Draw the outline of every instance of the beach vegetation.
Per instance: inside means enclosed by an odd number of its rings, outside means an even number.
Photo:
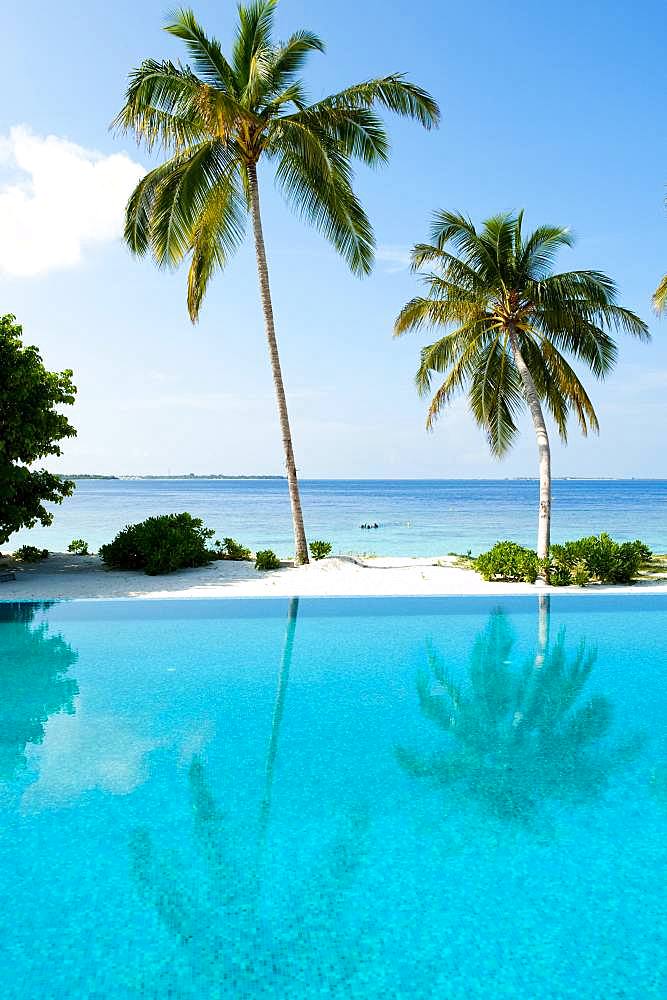
[[[47,526],[53,522],[53,513],[46,508],[45,503],[57,504],[74,491],[74,483],[37,466],[43,458],[62,455],[60,442],[77,434],[60,408],[74,404],[76,390],[72,382],[72,371],[52,372],[45,367],[37,347],[24,345],[22,328],[11,313],[0,317],[0,544],[6,542],[13,533],[23,528],[31,528],[37,523]]]
[[[613,333],[621,332],[645,341],[651,339],[646,322],[617,302],[617,289],[611,278],[598,270],[553,271],[558,252],[573,245],[574,238],[568,229],[546,224],[524,235],[522,213],[493,216],[477,229],[471,220],[458,212],[438,211],[433,218],[429,243],[414,246],[411,263],[425,284],[427,294],[413,298],[404,307],[395,322],[395,335],[417,330],[446,328],[444,335],[422,349],[416,380],[419,393],[431,396],[427,419],[429,430],[453,399],[465,394],[474,419],[484,431],[493,455],[501,459],[515,442],[520,415],[528,409],[535,433],[539,460],[539,500],[537,552],[543,574],[548,574],[551,518],[551,454],[547,417],[551,418],[562,440],[567,442],[568,418],[574,414],[583,434],[598,430],[598,419],[586,389],[571,363],[589,369],[595,378],[602,379],[613,369],[618,351]]]
[[[13,553],[13,558],[18,561],[28,563],[37,563],[46,559],[50,556],[48,549],[41,549],[33,545],[26,544],[22,546]]]
[[[128,526],[118,533],[112,542],[100,547],[100,555],[105,565],[110,569],[143,570],[149,575],[166,574],[183,568],[198,567],[210,563],[215,557],[215,553],[208,545],[215,532],[205,527],[202,520],[184,512],[149,517],[142,522]]]
[[[650,548],[643,542],[639,540],[618,543],[606,533],[603,533],[560,544],[551,545],[549,557],[551,581],[557,585],[567,585],[572,583],[580,586],[592,581],[601,583],[624,584],[631,583],[637,576],[642,566],[649,562],[652,554]]]
[[[188,258],[187,304],[191,320],[196,321],[212,275],[223,269],[243,241],[247,217],[251,217],[265,330],[276,396],[293,519],[296,564],[309,561],[286,398],[277,342],[260,205],[259,163],[272,167],[277,185],[295,212],[320,230],[357,275],[369,273],[375,256],[372,226],[353,188],[352,161],[375,167],[386,162],[390,149],[380,110],[415,119],[427,129],[437,125],[440,111],[432,96],[399,73],[361,82],[309,104],[300,73],[309,54],[324,51],[324,42],[309,30],[298,30],[281,44],[273,36],[276,0],[256,0],[239,6],[235,41],[229,59],[216,39],[208,36],[190,9],[174,13],[164,30],[184,43],[190,64],[148,58],[130,73],[124,105],[113,123],[120,131],[132,133],[148,152],[158,150],[166,158],[144,176],[129,199],[124,237],[133,254],[152,257],[160,267],[174,267]]]
[[[539,570],[539,561],[535,551],[511,541],[506,540],[497,542],[488,552],[480,554],[474,562],[475,569],[488,581],[501,581],[534,583],[538,576]]]
[[[650,565],[652,557],[651,549],[640,540],[618,543],[605,533],[550,546],[547,569],[550,582],[553,586],[585,585],[591,582],[615,584],[630,584],[637,578],[641,569]],[[535,582],[541,565],[536,552],[511,541],[500,541],[492,549],[473,560],[473,566],[486,581]]]
[[[323,559],[330,555],[332,551],[332,543],[320,540],[315,540],[310,543],[310,551],[314,560],[318,561]]]
[[[215,552],[216,558],[233,561],[247,561],[252,559],[252,551],[231,537],[225,537],[222,541],[216,540],[215,545]]]
[[[79,555],[89,555],[88,542],[82,539],[74,539],[69,544],[67,549],[68,553]]]
[[[281,562],[275,553],[271,549],[257,551],[255,558],[255,568],[259,571],[270,571],[279,569],[281,566]]]

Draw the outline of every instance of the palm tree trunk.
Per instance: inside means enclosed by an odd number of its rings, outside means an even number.
[[[280,426],[283,444],[293,522],[295,545],[295,565],[301,565],[309,562],[296,467],[294,456],[288,412],[277,345],[261,217],[257,173],[255,164],[249,164],[248,175],[252,218],[261,298],[273,378],[277,402]]]
[[[515,329],[510,329],[509,334],[510,344],[515,362],[523,383],[525,397],[532,417],[537,443],[539,459],[539,480],[540,484],[537,547],[538,558],[545,561],[545,567],[550,545],[551,499],[551,462],[549,438],[540,400],[531,374],[520,350]],[[548,570],[543,570],[544,579],[548,579]]]

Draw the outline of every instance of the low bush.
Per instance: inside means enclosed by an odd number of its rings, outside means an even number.
[[[113,569],[142,569],[149,575],[165,574],[182,568],[205,565],[215,558],[215,552],[208,547],[208,542],[214,536],[214,531],[205,527],[202,520],[185,512],[151,517],[140,523],[128,526],[120,532],[112,542],[100,548],[100,555],[105,565]]]
[[[617,543],[607,534],[603,533],[597,536],[591,536],[550,546],[548,564],[545,568],[548,572],[549,581],[553,586],[584,585],[590,582],[621,584],[631,583],[636,577],[642,565],[648,562],[652,555],[650,548],[642,541]],[[500,541],[490,550],[474,559],[474,568],[487,580],[518,581],[535,582],[540,569],[540,563],[535,552],[510,541]]]
[[[24,545],[13,553],[14,558],[20,561],[30,563],[36,563],[49,557],[49,551],[46,549],[40,549],[31,545]]]
[[[266,571],[279,569],[281,564],[280,561],[276,555],[272,550],[261,550],[256,553],[255,564],[255,569],[262,571]]]
[[[534,583],[538,576],[539,564],[536,552],[511,541],[500,541],[494,545],[492,549],[478,556],[474,562],[475,567],[486,581],[498,580],[516,582],[521,581]]]
[[[88,544],[84,539],[74,539],[68,546],[67,552],[79,555],[89,555]]]
[[[651,550],[646,544],[638,540],[630,542],[618,543],[605,533],[595,536],[589,536],[573,541],[552,545],[550,549],[549,574],[551,582],[555,585],[566,585],[572,583],[583,585],[591,581],[603,583],[630,583],[636,577],[641,566],[651,558]]]
[[[315,540],[310,543],[310,551],[314,560],[318,561],[330,555],[332,549],[332,545],[330,542],[319,540]]]
[[[219,559],[223,559],[235,561],[246,561],[252,559],[252,554],[249,548],[243,546],[233,538],[225,537],[222,542],[218,541],[215,542],[215,557]]]

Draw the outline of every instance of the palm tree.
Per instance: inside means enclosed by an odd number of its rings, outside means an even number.
[[[113,123],[122,130],[132,132],[147,149],[160,148],[169,157],[140,180],[127,205],[125,239],[133,253],[143,256],[150,251],[159,266],[175,266],[189,257],[187,300],[191,320],[195,323],[210,279],[216,270],[223,268],[242,241],[248,212],[252,219],[262,307],[279,415],[294,526],[296,563],[309,561],[289,421],[276,337],[261,216],[257,166],[260,161],[271,162],[278,187],[295,210],[318,228],[358,275],[368,273],[373,263],[374,241],[371,225],[352,188],[352,160],[375,166],[388,159],[388,138],[376,107],[415,119],[428,129],[438,124],[438,104],[423,90],[396,74],[357,84],[309,105],[299,73],[310,51],[324,51],[323,41],[309,31],[296,31],[285,43],[273,43],[272,30],[277,0],[256,0],[241,7],[231,60],[226,59],[217,40],[208,37],[190,10],[179,11],[165,30],[184,41],[192,65],[148,59],[130,74],[125,104]]]
[[[423,327],[452,327],[441,339],[423,348],[416,380],[420,394],[429,394],[435,372],[445,376],[431,400],[427,422],[429,430],[444,407],[464,391],[475,420],[486,433],[492,453],[501,458],[515,441],[518,415],[526,405],[534,424],[539,456],[540,492],[537,550],[540,560],[547,559],[550,542],[551,498],[551,457],[544,407],[551,415],[563,441],[567,440],[567,418],[573,410],[584,435],[600,426],[585,388],[564,354],[589,367],[596,378],[603,378],[614,365],[618,349],[608,329],[622,331],[646,341],[650,338],[646,324],[629,310],[616,304],[616,284],[600,271],[586,270],[552,273],[555,256],[561,248],[573,246],[573,238],[567,229],[542,225],[524,239],[522,232],[523,213],[488,218],[480,231],[462,214],[443,211],[435,213],[431,231],[432,244],[416,245],[411,256],[415,271],[429,265],[432,269],[422,275],[429,294],[408,301],[395,322],[396,336]]]

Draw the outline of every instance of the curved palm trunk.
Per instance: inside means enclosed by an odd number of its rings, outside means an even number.
[[[551,462],[549,438],[540,400],[532,377],[520,350],[515,330],[510,329],[509,334],[510,344],[515,362],[523,383],[525,396],[534,425],[539,455],[539,476],[540,488],[537,545],[537,555],[540,560],[547,560],[550,544],[551,498]],[[544,571],[545,578],[549,575]]]
[[[293,522],[295,545],[295,565],[301,565],[309,562],[300,496],[285,394],[276,338],[267,264],[261,218],[256,166],[252,164],[248,166],[248,175],[252,218],[261,298],[273,378],[278,408],[280,426],[283,444]]]

